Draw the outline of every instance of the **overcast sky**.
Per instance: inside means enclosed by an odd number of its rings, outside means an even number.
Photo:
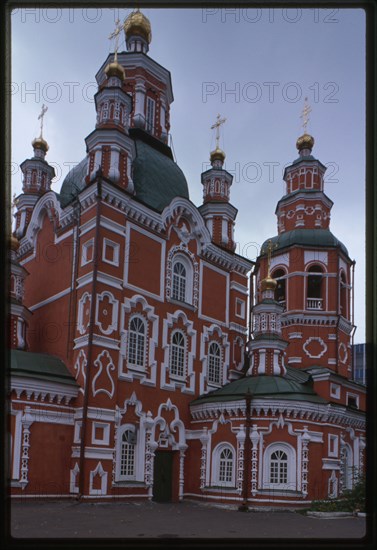
[[[355,343],[365,342],[364,301],[365,201],[365,15],[362,10],[316,9],[237,10],[223,9],[143,9],[152,26],[152,41],[148,55],[171,72],[174,96],[171,112],[171,131],[175,156],[188,181],[191,200],[198,206],[202,201],[201,172],[209,167],[209,153],[215,146],[214,135],[210,128],[219,113],[228,119],[222,129],[221,146],[226,152],[225,168],[234,174],[230,200],[238,210],[236,230],[237,252],[254,260],[266,239],[277,234],[275,207],[285,190],[282,174],[284,167],[297,157],[296,138],[303,133],[300,116],[306,95],[312,109],[308,130],[315,138],[313,155],[328,167],[325,180],[325,192],[334,202],[330,229],[347,247],[351,258],[356,260],[355,309]],[[123,20],[131,10],[105,9],[19,9],[12,13],[12,152],[13,192],[20,194],[22,185],[19,164],[32,153],[31,140],[40,134],[38,117],[43,102],[48,108],[44,124],[44,136],[50,147],[46,158],[55,168],[57,175],[52,188],[58,192],[69,169],[86,155],[84,138],[94,129],[96,117],[93,96],[96,90],[95,74],[113,47],[108,37],[114,29],[117,17]],[[119,44],[119,51],[126,50],[123,34]]]

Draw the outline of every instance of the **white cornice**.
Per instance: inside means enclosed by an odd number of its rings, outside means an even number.
[[[77,386],[50,381],[33,378],[26,376],[11,376],[10,383],[10,389],[15,391],[18,398],[24,391],[29,399],[42,402],[46,399],[51,403],[56,397],[58,403],[63,402],[67,404],[78,395],[79,387]],[[48,411],[46,414],[50,414]]]

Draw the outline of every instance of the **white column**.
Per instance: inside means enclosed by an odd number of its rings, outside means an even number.
[[[145,87],[142,82],[137,82],[135,86],[135,102],[134,119],[134,123],[135,127],[142,128],[146,127],[145,126]]]

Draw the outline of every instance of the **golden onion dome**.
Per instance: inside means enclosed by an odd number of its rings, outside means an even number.
[[[133,35],[139,35],[143,37],[149,44],[152,38],[151,29],[151,25],[149,19],[142,13],[138,9],[129,15],[124,22],[124,26],[126,38]]]
[[[216,149],[210,153],[210,159],[211,163],[216,160],[221,160],[219,161],[224,162],[226,156],[223,150],[222,150],[218,147],[216,147]]]
[[[274,279],[269,275],[267,275],[267,277],[262,280],[261,284],[261,288],[262,292],[266,290],[272,290],[274,291],[277,285],[277,281]]]
[[[108,78],[115,76],[119,78],[120,78],[122,82],[125,78],[125,71],[123,67],[116,61],[114,61],[110,63],[105,67],[105,74],[106,74]]]
[[[17,237],[14,236],[11,232],[10,243],[11,250],[15,251],[19,248],[20,244],[17,238]]]
[[[312,149],[314,145],[315,140],[314,139],[311,135],[305,133],[297,139],[296,146],[299,151],[303,149]]]
[[[45,153],[48,151],[49,147],[47,142],[40,136],[41,137],[36,138],[32,141],[32,145],[34,149],[42,149]]]

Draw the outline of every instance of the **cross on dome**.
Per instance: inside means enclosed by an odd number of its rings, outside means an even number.
[[[307,126],[310,119],[309,118],[309,114],[310,114],[312,110],[309,104],[308,103],[308,99],[309,98],[305,97],[303,111],[302,109],[302,113],[300,116],[301,120],[302,118],[303,123],[302,125],[304,130],[304,134],[308,133],[307,132]]]
[[[117,62],[117,55],[119,44],[118,45],[119,39],[119,35],[121,32],[123,28],[123,24],[121,24],[119,19],[117,19],[115,23],[115,28],[113,32],[108,36],[109,40],[113,40],[114,38],[114,61]]]
[[[219,113],[216,118],[217,118],[217,120],[211,127],[211,129],[215,129],[216,127],[216,146],[217,150],[219,148],[220,130],[220,126],[226,122],[226,118],[221,118],[221,116]]]
[[[48,107],[43,104],[41,110],[41,112],[38,117],[38,120],[41,120],[40,127],[40,138],[42,138],[43,130],[43,124],[44,116],[48,109]]]

